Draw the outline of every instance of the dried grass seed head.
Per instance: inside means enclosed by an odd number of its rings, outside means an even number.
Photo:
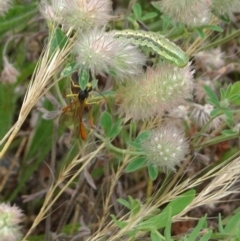
[[[120,86],[116,94],[117,101],[119,104],[119,112],[121,116],[125,116],[127,120],[131,118],[134,120],[146,119],[151,118],[157,115],[161,115],[165,111],[169,111],[173,108],[178,106],[184,103],[186,98],[191,98],[192,86],[193,71],[191,69],[189,64],[184,68],[175,67],[169,64],[163,64],[155,68],[148,68],[145,74],[142,75],[139,79],[126,81],[125,85]]]
[[[175,167],[180,165],[181,161],[184,160],[185,156],[188,152],[189,146],[184,135],[184,132],[173,125],[168,125],[160,127],[159,129],[152,130],[149,140],[142,143],[142,150],[146,157],[149,164],[162,168],[166,172],[171,171],[175,171]]]
[[[93,75],[99,74],[104,75],[107,73],[113,72],[118,80],[124,80],[133,76],[138,75],[142,72],[142,67],[145,63],[146,57],[140,52],[138,48],[132,45],[127,41],[115,39],[113,34],[111,32],[107,33],[104,30],[104,28],[100,29],[94,28],[93,30],[83,34],[80,34],[74,46],[73,51],[77,57],[77,61],[80,68],[86,69],[90,69]]]
[[[65,29],[73,28],[76,30],[83,30],[90,29],[97,26],[101,27],[107,24],[111,20],[112,16],[111,14],[112,10],[112,2],[109,0],[90,0],[92,1],[86,0],[52,0],[50,6],[46,1],[42,3],[41,7],[41,11],[47,20],[54,21],[58,23],[58,24],[62,24]]]

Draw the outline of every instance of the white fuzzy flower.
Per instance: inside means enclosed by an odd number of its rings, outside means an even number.
[[[191,27],[195,27],[207,24],[212,16],[210,7],[211,3],[211,0],[162,0],[162,1],[158,3],[160,4],[162,11],[172,18],[175,22],[181,22]]]
[[[169,111],[168,116],[169,117],[175,119],[189,120],[188,119],[188,106],[181,105],[179,106],[178,106]]]
[[[190,67],[190,65],[188,65],[184,68],[175,67],[169,64],[163,64],[155,68],[148,68],[145,74],[137,79],[136,81],[128,81],[117,90],[116,97],[117,101],[119,104],[119,111],[120,115],[125,116],[127,120],[131,118],[137,120],[151,118],[157,115],[161,115],[165,111],[169,111],[173,108],[178,106],[184,103],[186,98],[191,98],[192,84],[193,72]]]
[[[184,160],[185,156],[188,152],[188,144],[182,130],[180,130],[173,125],[166,125],[168,126],[163,126],[159,129],[153,130],[151,133],[149,140],[142,143],[142,150],[145,155],[147,159],[148,164],[154,165],[155,167],[159,167],[166,172],[171,171],[175,171],[175,167],[180,165],[180,161]]]
[[[211,119],[210,114],[213,109],[213,106],[209,104],[202,105],[194,104],[190,110],[190,118],[194,124],[201,128],[205,126],[209,121]],[[212,122],[207,126],[206,131],[210,131],[215,129],[220,126],[220,125],[222,121],[222,117],[221,116],[217,116],[219,117],[214,118]]]
[[[238,0],[212,0],[212,7],[215,12],[219,15],[223,15],[228,17],[232,20],[235,20],[234,13],[240,12],[240,1]]]
[[[113,72],[117,79],[121,80],[132,77],[141,73],[142,71],[142,67],[145,63],[146,58],[138,49],[138,48],[132,45],[127,41],[115,39],[113,34],[104,32],[104,29],[98,29],[96,28],[91,31],[80,35],[75,44],[73,52],[76,54],[77,58],[78,65],[83,69],[90,69],[93,75],[99,74],[104,75],[107,73]]]
[[[196,61],[198,65],[202,67],[200,68],[204,68],[204,71],[210,71],[214,69],[214,70],[218,69],[217,70],[225,65],[225,61],[223,60],[227,57],[225,57],[225,53],[219,48],[215,48],[215,49],[204,51],[197,53],[195,56]]]
[[[5,57],[3,58],[4,62],[4,68],[2,72],[0,77],[0,81],[5,84],[12,84],[16,82],[17,78],[17,77],[19,74],[19,73],[15,67],[10,63],[9,63],[7,58]]]
[[[100,27],[106,25],[112,17],[110,13],[111,13],[112,9],[112,4],[110,0],[52,0],[50,5],[43,2],[41,7],[41,11],[46,18],[47,19],[52,21],[56,21],[58,24],[62,24],[65,29],[73,28],[77,30],[83,30],[90,29],[94,27]]]
[[[7,241],[20,241],[22,236],[20,231],[20,227],[19,224],[22,220],[23,215],[21,210],[17,207],[15,205],[11,207],[9,204],[1,203],[0,206],[0,240]]]

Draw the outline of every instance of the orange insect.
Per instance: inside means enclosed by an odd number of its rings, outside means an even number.
[[[77,94],[70,94],[66,96],[69,97],[74,97],[74,98],[70,104],[66,106],[62,109],[62,113],[59,120],[60,123],[65,122],[63,123],[73,124],[75,128],[76,127],[78,131],[78,135],[83,139],[81,140],[86,140],[87,136],[82,119],[83,117],[84,111],[85,109],[89,110],[89,106],[87,103],[87,99],[89,96],[89,92],[93,91],[92,90],[92,86],[89,82],[84,90],[80,90]],[[79,86],[75,85],[73,86],[79,88]],[[90,118],[90,122],[92,123],[92,121]]]

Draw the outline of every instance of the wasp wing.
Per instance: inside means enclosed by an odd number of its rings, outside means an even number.
[[[77,97],[69,104],[62,109],[62,113],[59,119],[59,123],[65,126],[69,126],[73,125],[76,135],[78,136],[80,135],[83,140],[85,140],[87,136],[82,120],[83,115],[86,104],[84,99],[84,101],[79,101]]]

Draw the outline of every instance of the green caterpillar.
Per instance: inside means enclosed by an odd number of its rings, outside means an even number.
[[[189,58],[187,54],[179,47],[160,34],[153,32],[138,30],[139,31],[128,30],[124,30],[120,31],[116,30],[117,31],[112,31],[114,35],[115,38],[124,39],[129,39],[132,44],[142,46],[146,46],[150,48],[155,52],[165,59],[173,63],[179,67],[183,67],[187,65]]]

